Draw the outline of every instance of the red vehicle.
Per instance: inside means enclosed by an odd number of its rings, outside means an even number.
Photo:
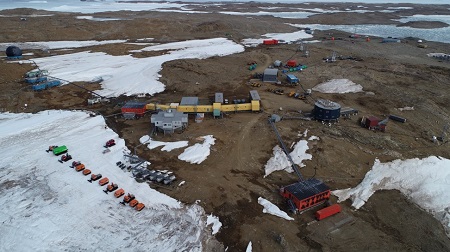
[[[106,148],[114,146],[116,144],[114,139],[111,139],[107,141],[104,147]]]

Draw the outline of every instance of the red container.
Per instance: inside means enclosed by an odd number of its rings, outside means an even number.
[[[331,216],[340,212],[341,212],[341,208],[339,204],[335,204],[328,207],[322,209],[316,212],[315,215],[316,219],[319,220],[319,221]]]
[[[365,124],[367,128],[371,128],[377,126],[379,122],[379,119],[373,116],[369,116],[371,117],[366,118],[366,120]]]
[[[290,60],[287,62],[287,66],[292,67],[296,67],[297,66],[297,62],[294,60]]]
[[[263,44],[266,45],[274,45],[278,44],[278,40],[272,39],[268,40],[263,40]]]

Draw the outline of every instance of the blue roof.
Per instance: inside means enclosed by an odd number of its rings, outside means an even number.
[[[290,79],[297,79],[297,77],[296,76],[291,74],[287,74],[287,77]]]
[[[121,108],[143,108],[147,105],[146,104],[145,102],[128,102]]]

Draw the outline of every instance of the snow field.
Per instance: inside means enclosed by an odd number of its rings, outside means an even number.
[[[134,95],[144,93],[152,94],[163,92],[166,86],[158,81],[160,71],[164,62],[180,59],[186,59],[195,58],[202,59],[214,56],[222,56],[237,53],[244,51],[243,46],[235,43],[225,38],[213,38],[215,39],[195,40],[171,43],[146,47],[137,51],[149,51],[172,50],[165,54],[157,56],[144,58],[135,58],[130,55],[114,56],[101,52],[97,52],[93,53],[88,51],[42,58],[33,59],[40,68],[48,70],[50,75],[59,78],[72,82],[77,81],[90,81],[102,77],[102,90],[94,91],[102,96],[115,97],[122,95]]]
[[[104,128],[105,122],[101,116],[91,117],[85,112],[55,111],[44,111],[37,114],[0,114],[0,147],[5,150],[0,154],[0,187],[3,195],[0,199],[0,251],[37,251],[110,249],[124,251],[172,251],[179,250],[202,251],[202,237],[206,234],[203,208],[197,205],[186,206],[175,200],[152,189],[144,183],[139,184],[132,178],[130,173],[124,172],[116,166],[115,162],[122,160],[124,151],[128,152],[123,141],[113,131]],[[135,194],[137,199],[147,206],[140,213],[128,206],[123,206],[118,203],[123,199],[116,199],[112,193],[105,194],[97,182],[88,183],[89,175],[85,176],[68,167],[75,160],[80,161],[95,174],[100,173],[129,193]],[[73,160],[62,164],[57,161],[59,157],[45,151],[49,145],[66,145]],[[110,139],[116,139],[116,145],[110,148],[110,153],[102,154],[104,143]]]

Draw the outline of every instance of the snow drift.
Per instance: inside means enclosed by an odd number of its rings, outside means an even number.
[[[333,79],[327,82],[323,83],[322,83],[312,88],[312,90],[317,91],[323,93],[353,93],[360,92],[364,91],[362,86],[351,81],[347,79]]]
[[[337,196],[340,202],[350,199],[353,201],[352,206],[358,209],[363,206],[373,193],[378,190],[390,190],[394,189],[398,190],[422,208],[430,212],[443,224],[446,229],[447,233],[450,233],[450,160],[439,157],[432,156],[422,159],[395,160],[387,163],[381,163],[377,158],[372,168],[366,175],[364,179],[359,185],[354,188],[333,191],[333,194]]]

